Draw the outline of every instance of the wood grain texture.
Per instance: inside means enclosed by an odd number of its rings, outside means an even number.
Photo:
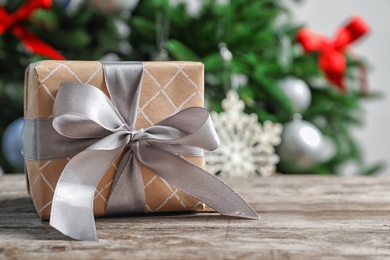
[[[382,177],[357,177],[279,176],[267,178],[233,178],[225,180],[251,204],[260,215],[261,220],[246,220],[220,216],[214,213],[184,214],[162,214],[121,218],[97,219],[97,227],[100,243],[73,241],[51,228],[48,223],[40,221],[26,192],[24,175],[6,175],[0,178],[0,259],[234,259],[390,259],[390,178]]]

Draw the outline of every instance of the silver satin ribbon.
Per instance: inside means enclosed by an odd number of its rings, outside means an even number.
[[[43,130],[47,123],[43,120],[28,120],[22,135],[24,154],[27,158],[40,159],[50,157],[50,149],[34,149],[34,134],[40,135],[39,130],[51,132],[53,140],[65,141],[68,148],[51,156],[56,157],[69,153],[67,149],[76,150],[73,157],[63,170],[56,187],[53,198],[50,221],[50,225],[66,235],[78,240],[97,241],[97,237],[93,209],[93,205],[95,190],[103,175],[115,160],[123,154],[114,179],[106,209],[107,214],[112,215],[144,212],[145,202],[142,175],[140,168],[140,163],[146,166],[178,189],[203,202],[222,214],[257,219],[257,215],[245,201],[227,185],[211,174],[174,154],[193,155],[202,155],[204,150],[215,150],[220,144],[207,111],[199,107],[193,107],[183,110],[148,128],[136,130],[134,128],[137,113],[142,67],[141,63],[103,63],[106,82],[111,99],[98,89],[88,84],[73,82],[62,83],[57,94],[53,110],[52,126],[54,130]],[[40,124],[42,128],[30,130]],[[77,142],[83,143],[70,148]]]

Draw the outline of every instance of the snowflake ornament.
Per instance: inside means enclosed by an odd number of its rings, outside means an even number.
[[[249,114],[244,113],[244,102],[240,100],[238,95],[235,90],[230,90],[227,94],[227,98],[222,101],[223,112],[219,114],[215,112],[211,112],[211,116],[217,133],[220,139],[221,144],[219,148],[215,151],[206,155],[206,166],[208,171],[214,174],[222,176],[254,176],[258,175],[265,176],[269,176],[275,173],[276,165],[279,161],[279,157],[275,153],[274,146],[281,142],[282,125],[278,123],[274,123],[267,121],[262,125],[258,122],[258,117],[254,114]]]

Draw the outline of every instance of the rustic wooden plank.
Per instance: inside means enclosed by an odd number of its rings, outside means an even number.
[[[268,178],[234,178],[225,180],[249,202],[261,216],[260,220],[246,220],[219,216],[214,213],[184,214],[162,214],[121,218],[97,219],[97,226],[100,243],[73,241],[51,228],[48,223],[40,221],[26,192],[24,177],[21,175],[0,177],[0,258],[21,259],[82,259],[170,259],[335,259],[382,259],[390,257],[390,178],[356,177],[280,176]]]

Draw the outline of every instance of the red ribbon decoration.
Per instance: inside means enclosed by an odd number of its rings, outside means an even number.
[[[33,53],[53,59],[61,60],[65,60],[65,57],[56,50],[50,46],[45,43],[34,35],[28,30],[20,24],[20,22],[27,19],[36,9],[41,8],[49,9],[52,5],[52,0],[28,0],[26,4],[17,9],[13,14],[9,14],[4,6],[0,6],[0,35],[4,34],[9,29],[22,43],[26,49]]]
[[[324,73],[327,79],[333,84],[342,92],[346,92],[346,89],[343,80],[344,73],[346,68],[346,59],[343,52],[347,47],[350,44],[368,32],[369,28],[365,21],[360,16],[354,16],[346,26],[339,28],[336,32],[334,39],[330,39],[320,34],[311,31],[307,29],[302,29],[298,32],[297,37],[298,42],[301,44],[306,52],[317,51],[319,52],[319,57],[318,64],[320,68]]]

